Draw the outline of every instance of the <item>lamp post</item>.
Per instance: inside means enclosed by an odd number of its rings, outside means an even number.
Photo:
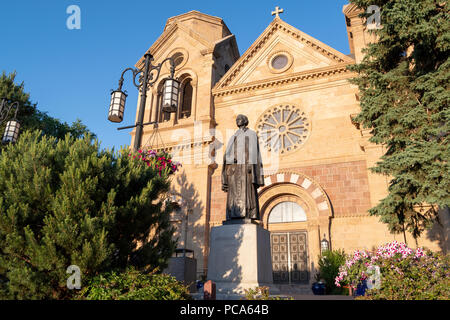
[[[19,108],[19,102],[13,102],[9,104],[6,98],[2,98],[0,105],[0,124],[4,122],[7,118],[11,110],[14,108],[16,109],[14,115],[13,119],[8,121],[6,125],[5,131],[2,139],[2,143],[10,143],[8,142],[14,143],[16,142],[19,134],[20,124],[17,119],[17,115]]]
[[[118,130],[126,129],[136,127],[136,134],[133,147],[134,151],[138,150],[141,144],[144,125],[156,124],[156,121],[143,123],[145,106],[146,102],[148,88],[153,86],[159,77],[162,66],[166,61],[170,60],[170,77],[166,79],[164,83],[162,112],[175,113],[178,107],[178,99],[180,82],[174,78],[175,67],[174,60],[170,57],[163,60],[162,62],[155,66],[152,65],[153,57],[149,52],[145,54],[144,68],[140,69],[128,68],[123,71],[119,82],[119,86],[117,90],[112,91],[111,96],[111,101],[108,116],[109,121],[117,123],[122,122],[127,94],[122,89],[124,78],[124,74],[128,71],[133,72],[133,83],[141,92],[139,109],[137,122],[133,125],[118,128]]]

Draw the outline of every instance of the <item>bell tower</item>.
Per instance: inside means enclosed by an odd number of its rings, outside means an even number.
[[[370,33],[367,24],[366,19],[364,19],[359,16],[363,11],[354,4],[348,4],[343,7],[343,12],[345,16],[350,49],[351,54],[358,64],[363,58],[362,49],[366,48],[368,44],[376,41],[376,36]],[[379,14],[379,12],[375,12],[374,14]]]
[[[145,114],[145,122],[158,121],[158,130],[166,147],[176,141],[171,141],[172,129],[182,128],[191,131],[192,138],[194,122],[202,125],[202,129],[207,131],[214,126],[214,109],[211,91],[213,87],[229,69],[239,57],[239,53],[235,37],[230,31],[222,19],[195,11],[191,11],[184,14],[169,18],[166,23],[163,33],[148,50],[154,57],[154,66],[169,56],[175,59],[175,76],[180,82],[180,89],[178,109],[175,113],[162,112],[161,103],[163,95],[164,80],[170,72],[170,66],[168,62],[164,64],[158,82],[149,90]],[[144,131],[142,148],[153,128],[151,126]],[[145,59],[143,57],[137,62],[136,67],[141,68]],[[154,149],[162,146],[152,145]]]
[[[172,57],[175,64],[174,77],[180,81],[177,110],[173,113],[163,112],[162,105],[164,81],[170,74],[170,62],[164,62],[157,82],[148,90],[143,123],[156,121],[156,125],[148,125],[144,127],[141,148],[149,148],[157,151],[164,150],[172,155],[174,160],[182,162],[182,167],[171,183],[171,194],[176,198],[180,208],[176,213],[177,217],[171,217],[172,222],[185,241],[178,243],[178,249],[192,250],[197,261],[197,275],[203,274],[207,266],[211,186],[211,175],[214,170],[211,166],[209,153],[210,145],[214,140],[212,130],[217,126],[212,89],[215,84],[221,79],[240,56],[235,37],[230,31],[222,19],[195,11],[169,18],[160,37],[146,51],[154,56],[153,65],[157,65],[166,58]],[[144,56],[136,64],[136,68],[142,68],[144,61]],[[134,130],[131,134],[134,143]]]

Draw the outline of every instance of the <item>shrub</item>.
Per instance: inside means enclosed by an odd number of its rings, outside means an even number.
[[[268,287],[262,286],[264,287],[257,287],[253,289],[244,289],[245,294],[244,299],[245,300],[293,300],[293,298],[291,297],[271,296],[270,296]]]
[[[118,272],[114,271],[101,274],[93,278],[86,287],[81,290],[77,298],[85,300],[190,300],[191,298],[187,287],[170,275],[156,273],[156,268],[153,272],[147,273],[141,272],[133,268],[129,268],[123,272]]]
[[[336,286],[335,279],[339,273],[339,267],[345,263],[346,259],[346,255],[344,250],[325,250],[319,258],[318,267],[319,265],[319,273],[318,278],[325,280],[326,288],[326,294],[334,294],[336,295],[345,294],[344,288]]]
[[[350,259],[340,268],[340,272],[336,279],[336,285],[339,286],[345,283],[354,288],[359,284],[371,277],[370,270],[375,266],[380,267],[381,277],[381,283],[379,288],[374,288],[366,291],[366,296],[360,299],[414,300],[428,300],[443,299],[447,300],[450,298],[449,255],[444,255],[440,253],[426,252],[421,247],[415,250],[408,248],[404,243],[393,242],[379,247],[375,253],[363,251],[355,251],[354,256]]]
[[[80,267],[82,286],[93,276],[113,270],[124,270],[129,266],[140,268],[150,267],[163,269],[175,248],[169,215],[172,209],[164,200],[170,185],[170,176],[175,170],[160,170],[154,166],[128,156],[129,150],[123,149],[118,152],[99,150],[99,144],[88,136],[78,140],[66,134],[65,140],[42,135],[39,131],[24,131],[15,145],[9,145],[0,152],[0,299],[60,299],[69,298],[75,293],[66,287],[69,275],[65,272],[71,264]]]

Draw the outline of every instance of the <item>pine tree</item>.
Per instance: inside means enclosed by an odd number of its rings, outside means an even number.
[[[129,151],[124,149],[119,152],[99,149],[98,142],[87,135],[81,139],[76,139],[69,134],[63,140],[44,135],[39,131],[25,131],[15,145],[8,145],[0,154],[0,299],[59,299],[71,297],[75,291],[67,289],[66,285],[69,275],[65,272],[71,264],[80,267],[82,286],[97,274],[114,270],[124,270],[130,266],[141,268],[164,268],[175,247],[172,227],[169,220],[170,205],[165,205],[164,196],[170,185],[169,176],[158,172],[155,168],[129,156]]]
[[[388,224],[390,231],[398,233],[408,231],[417,239],[423,231],[438,220],[438,209],[450,206],[449,186],[450,182],[449,162],[450,157],[449,140],[449,120],[450,112],[448,108],[450,97],[449,85],[450,65],[449,57],[450,43],[450,18],[448,1],[423,0],[350,0],[365,12],[370,5],[377,5],[381,10],[381,29],[375,30],[378,41],[365,49],[365,57],[361,63],[350,67],[359,76],[351,81],[359,87],[361,111],[355,120],[366,128],[371,128],[371,142],[385,146],[388,150],[372,170],[390,177],[389,194],[369,211]],[[370,14],[361,15],[367,18]]]
[[[32,103],[30,99],[30,94],[25,92],[24,87],[24,83],[19,84],[15,84],[16,72],[7,75],[4,71],[0,76],[0,99],[5,98],[11,103],[16,101],[19,102],[19,111],[17,117],[21,125],[21,131],[30,130],[41,130],[44,134],[53,136],[63,140],[65,136],[68,132],[77,139],[87,133],[94,137],[96,136],[86,128],[87,127],[78,119],[70,125],[50,116],[45,112],[39,110],[36,103]],[[5,128],[6,122],[0,125],[0,140]],[[12,117],[12,113],[8,116]]]

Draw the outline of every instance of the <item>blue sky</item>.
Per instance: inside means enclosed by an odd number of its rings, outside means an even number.
[[[124,87],[129,93],[124,120],[120,125],[111,123],[107,119],[107,114],[111,89],[116,89],[122,69],[133,66],[136,62],[162,33],[166,20],[170,17],[194,10],[222,18],[236,38],[241,55],[246,51],[273,19],[271,13],[277,5],[285,10],[281,17],[284,21],[345,54],[350,54],[342,9],[348,0],[281,0],[273,1],[265,0],[191,1],[117,0],[16,0],[0,2],[0,71],[17,72],[16,81],[25,83],[25,91],[30,93],[32,101],[38,103],[38,108],[51,116],[70,123],[79,118],[97,135],[103,148],[119,147],[130,144],[130,130],[117,131],[117,127],[134,124],[138,92],[127,77]],[[81,30],[69,30],[65,24],[70,15],[65,10],[71,5],[78,5],[81,10]]]

